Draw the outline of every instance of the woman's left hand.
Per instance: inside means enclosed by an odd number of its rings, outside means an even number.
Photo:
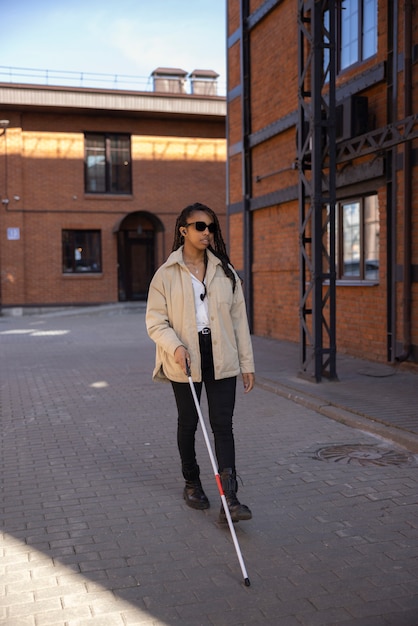
[[[188,376],[187,367],[190,367],[190,355],[187,349],[182,345],[175,349],[174,357],[176,364],[180,366],[185,375]]]
[[[255,382],[255,377],[254,373],[243,373],[242,375],[244,387],[244,393],[248,393],[249,392],[253,389]]]

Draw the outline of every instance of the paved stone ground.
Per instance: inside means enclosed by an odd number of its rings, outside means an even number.
[[[381,438],[327,417],[298,402],[259,387],[246,397],[238,390],[235,424],[238,470],[244,482],[238,495],[253,509],[254,519],[235,526],[251,585],[245,586],[228,528],[218,526],[219,498],[201,433],[198,437],[199,458],[205,488],[213,507],[206,512],[194,511],[184,506],[175,437],[175,409],[170,386],[153,384],[150,377],[155,351],[145,332],[143,310],[105,309],[87,314],[36,315],[19,318],[0,318],[1,384],[1,442],[2,531],[0,553],[1,625],[10,626],[246,625],[319,626],[340,624],[362,626],[417,626],[418,620],[418,468],[415,456]],[[338,462],[318,460],[317,450],[336,444],[352,444],[354,453]],[[365,449],[389,453],[399,453],[404,462],[378,465],[361,453]],[[269,342],[263,342],[266,364],[272,355]],[[256,358],[262,360],[263,353],[258,343]]]
[[[253,338],[255,352],[258,383],[268,389],[299,402],[335,419],[346,420],[350,423],[394,440],[418,453],[418,374],[408,370],[406,364],[386,365],[337,354],[337,370],[338,382],[330,381],[324,377],[319,385],[298,376],[299,364],[299,349],[297,344],[258,337]],[[339,410],[348,411],[349,416]]]

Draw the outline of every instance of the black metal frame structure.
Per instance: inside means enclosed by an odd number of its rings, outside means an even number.
[[[243,287],[247,305],[247,314],[251,332],[253,328],[253,298],[252,275],[252,252],[253,248],[252,241],[253,236],[251,207],[250,202],[252,195],[252,173],[250,140],[251,132],[251,97],[250,86],[251,82],[250,65],[250,29],[249,25],[250,9],[250,0],[242,0],[240,4],[241,57],[241,104],[242,126],[242,184],[243,206],[243,222],[244,280]]]
[[[249,0],[240,0],[240,29],[229,38],[228,46],[240,39],[241,55],[241,69],[240,84],[228,96],[241,98],[242,130],[240,149],[242,156],[242,201],[229,208],[230,213],[241,213],[243,218],[244,286],[251,330],[253,326],[253,295],[252,272],[253,246],[253,212],[259,209],[298,198],[299,202],[300,334],[300,375],[319,383],[323,377],[338,381],[336,362],[336,316],[335,217],[337,165],[354,162],[361,157],[374,155],[373,163],[384,160],[388,193],[388,294],[395,292],[396,179],[396,147],[418,137],[418,114],[412,114],[398,121],[390,103],[397,101],[391,87],[397,72],[398,55],[392,51],[393,63],[379,63],[345,82],[338,89],[338,104],[384,80],[389,84],[387,126],[336,142],[336,96],[337,16],[343,0],[298,0],[298,109],[253,133],[251,115],[251,31],[284,0],[266,0],[251,14]],[[253,183],[261,179],[261,175],[253,177],[251,152],[254,147],[294,126],[297,130],[297,164],[299,172],[298,185],[253,198]],[[394,360],[395,309],[394,297],[388,296],[388,360]],[[397,33],[397,2],[389,6],[389,22],[394,24],[391,38]],[[396,50],[398,45],[393,43],[391,49]],[[343,168],[339,172],[340,183]]]
[[[300,374],[320,382],[324,375],[332,380],[337,379],[336,364],[336,283],[335,260],[336,138],[335,74],[336,70],[335,54],[336,8],[337,0],[298,0],[298,111],[297,160],[299,172],[300,307]]]

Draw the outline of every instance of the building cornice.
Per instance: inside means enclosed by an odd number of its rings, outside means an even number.
[[[61,109],[63,112],[72,110],[87,111],[96,111],[153,115],[164,116],[189,116],[221,118],[226,116],[226,98],[219,96],[205,96],[199,95],[111,90],[88,88],[74,88],[20,84],[0,83],[0,100],[2,109],[27,108],[41,110]]]

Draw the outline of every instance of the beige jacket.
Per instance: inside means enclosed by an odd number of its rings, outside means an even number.
[[[191,374],[195,382],[201,382],[201,368],[199,344],[192,282],[188,268],[184,265],[182,247],[170,254],[166,262],[157,270],[151,282],[147,301],[146,324],[149,336],[156,344],[156,361],[152,379],[179,382],[187,382],[187,378],[179,366],[174,360],[174,351],[181,345],[186,347],[191,357]],[[206,275],[206,281],[214,363],[215,379],[220,379],[236,376],[240,373],[254,373],[253,353],[243,292],[238,275],[235,292],[232,291],[232,282],[225,274],[218,258],[208,250],[208,261]]]

